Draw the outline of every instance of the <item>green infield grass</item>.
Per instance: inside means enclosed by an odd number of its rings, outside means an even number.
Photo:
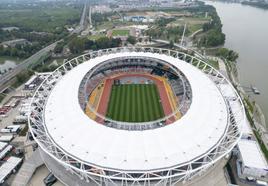
[[[112,32],[112,36],[128,36],[130,31],[128,30],[113,30]]]
[[[113,85],[112,88],[108,105],[108,109],[106,115],[108,117],[114,120],[120,121],[131,122],[143,122],[155,120],[164,117],[164,113],[159,95],[158,90],[155,84],[124,84],[122,85]]]

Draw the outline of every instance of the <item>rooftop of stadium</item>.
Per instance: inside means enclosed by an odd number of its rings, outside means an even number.
[[[72,156],[94,165],[113,169],[136,170],[152,170],[166,168],[185,163],[202,156],[220,143],[226,132],[228,125],[228,110],[224,99],[220,91],[212,80],[201,71],[187,63],[179,59],[164,55],[149,53],[123,52],[114,54],[104,55],[83,63],[69,71],[54,87],[47,101],[45,110],[46,130],[55,143]],[[108,114],[113,121],[107,123],[107,117],[101,113],[99,117],[104,120],[104,123],[91,119],[84,111],[88,105],[88,97],[92,92],[93,89],[87,92],[85,88],[86,82],[94,80],[90,70],[96,68],[99,64],[113,59],[134,58],[138,56],[140,58],[149,58],[163,61],[172,65],[175,70],[179,69],[189,84],[190,88],[190,104],[188,104],[187,110],[182,112],[182,117],[171,124],[162,123],[163,127],[145,128],[149,130],[128,130],[132,127],[127,127],[126,130],[120,130],[121,125],[112,126],[113,122],[125,125],[136,123],[144,123],[135,121],[131,122],[123,122],[119,119]],[[148,123],[158,123],[155,117]]]

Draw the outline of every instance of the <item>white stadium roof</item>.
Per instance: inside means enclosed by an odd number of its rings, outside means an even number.
[[[52,90],[47,102],[45,110],[45,124],[47,128],[47,132],[56,144],[67,153],[85,162],[99,166],[115,169],[134,170],[151,170],[173,166],[187,162],[200,156],[206,153],[217,144],[219,143],[225,134],[228,121],[227,107],[221,93],[217,88],[214,82],[210,79],[201,71],[189,64],[179,59],[162,54],[148,53],[123,52],[123,53],[104,55],[90,60],[79,65],[62,77]],[[81,108],[78,101],[78,91],[81,81],[88,71],[100,62],[110,59],[126,56],[141,56],[161,59],[170,63],[175,66],[183,72],[187,78],[191,86],[192,92],[192,102],[190,107],[185,115],[174,123],[167,126],[151,130],[137,131],[118,130],[99,124],[88,117]]]

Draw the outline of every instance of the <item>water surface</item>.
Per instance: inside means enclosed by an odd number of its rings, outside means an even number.
[[[239,53],[238,65],[237,64],[241,85],[247,86],[254,85],[261,91],[261,95],[257,96],[251,95],[257,102],[261,107],[265,115],[266,119],[266,126],[268,126],[268,10],[261,9],[244,5],[233,3],[226,3],[220,2],[204,1],[208,4],[213,5],[216,9],[221,19],[223,26],[223,31],[226,35],[226,41],[225,46],[234,50]]]

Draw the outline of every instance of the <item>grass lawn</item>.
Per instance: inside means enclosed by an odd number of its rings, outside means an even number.
[[[199,17],[185,17],[184,19],[183,17],[183,22],[191,25],[198,24],[202,24],[206,23],[210,21],[210,18],[206,18],[202,17],[203,18]]]
[[[7,62],[7,60],[10,61],[15,62],[17,64],[24,60],[25,59],[20,59],[16,57],[4,56],[0,56],[0,64],[4,64],[6,60]]]
[[[105,29],[108,30],[113,28],[114,27],[114,23],[111,21],[104,21],[106,22],[98,23],[96,26],[96,30],[101,30]]]
[[[113,36],[128,36],[130,31],[129,30],[125,30],[121,29],[123,30],[119,29],[121,30],[113,30],[112,35]]]
[[[219,65],[218,61],[212,60],[206,60],[205,62],[213,67],[217,70],[219,70]],[[197,66],[198,62],[198,60],[194,60],[192,64],[195,66]],[[201,71],[204,67],[204,65],[199,65],[198,69],[199,68]],[[207,68],[208,69],[209,69],[208,65]]]
[[[50,32],[54,31],[56,27],[62,27],[70,22],[79,21],[81,12],[81,8],[75,8],[64,6],[66,7],[59,7],[55,8],[51,7],[39,8],[26,9],[28,8],[16,9],[1,9],[0,12],[0,22],[2,25],[6,25],[22,27],[32,29],[38,31]]]
[[[5,95],[0,94],[0,104],[5,97]]]
[[[168,24],[171,26],[179,26],[183,27],[185,24],[185,23],[187,24],[187,28],[189,31],[190,32],[186,33],[187,36],[191,36],[190,35],[198,30],[202,29],[204,23],[205,23],[209,22],[209,18],[197,17],[183,17],[185,18],[181,18],[174,21]]]
[[[112,119],[120,121],[133,122],[143,122],[155,120],[163,117],[164,115],[163,109],[161,104],[159,95],[158,90],[155,84],[125,84],[123,85],[113,85],[108,106],[108,110],[106,116]]]
[[[201,24],[194,24],[192,25],[188,25],[188,30],[190,31],[187,36],[190,35],[195,32],[201,29],[202,29],[203,25]]]
[[[213,67],[218,70],[219,69],[219,65],[218,61],[212,60],[208,60],[207,63],[211,65]]]
[[[111,21],[107,21],[99,23],[96,26],[96,30],[101,30],[105,29],[108,30],[118,27],[127,26],[134,25],[134,23],[132,22],[124,21],[124,22],[117,20],[113,20]]]
[[[103,34],[94,34],[96,35],[92,35],[88,36],[88,39],[92,40],[96,40],[102,37],[105,37],[107,35]]]

